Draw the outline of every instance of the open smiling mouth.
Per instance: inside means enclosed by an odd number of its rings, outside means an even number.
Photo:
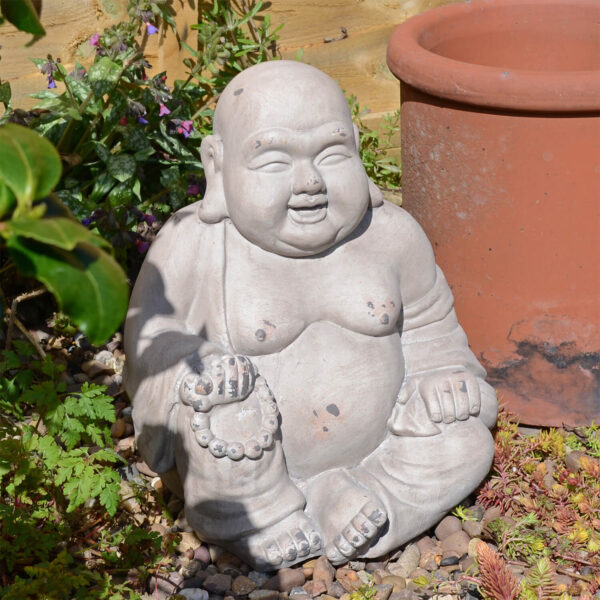
[[[310,206],[289,207],[288,212],[292,221],[293,221],[299,224],[313,224],[322,221],[326,216],[328,203],[326,201]]]

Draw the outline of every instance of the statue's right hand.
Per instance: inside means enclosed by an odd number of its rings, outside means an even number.
[[[252,363],[247,357],[240,355],[209,355],[203,359],[203,365],[195,372],[187,374],[183,377],[179,389],[179,395],[183,403],[192,406],[196,412],[207,412],[214,406],[243,400],[253,391],[256,375],[256,371]]]

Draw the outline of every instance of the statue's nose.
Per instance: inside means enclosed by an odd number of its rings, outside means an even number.
[[[294,194],[308,194],[312,195],[326,192],[324,181],[319,171],[311,161],[304,161],[301,163],[295,165],[294,172],[294,177],[292,189]]]

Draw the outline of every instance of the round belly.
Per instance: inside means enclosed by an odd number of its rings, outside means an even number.
[[[298,338],[282,351],[276,354],[252,357],[261,374],[265,377],[275,396],[281,415],[282,442],[288,469],[292,477],[306,478],[331,468],[356,465],[385,439],[389,418],[404,376],[404,367],[400,339],[397,333],[382,337],[373,337],[353,332],[328,322],[318,322],[309,326]]]

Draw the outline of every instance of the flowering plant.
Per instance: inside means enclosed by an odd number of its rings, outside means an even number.
[[[58,58],[33,59],[46,79],[46,89],[33,95],[40,101],[33,111],[13,110],[7,118],[36,130],[55,145],[63,161],[63,173],[55,192],[85,226],[95,230],[110,242],[119,261],[134,275],[148,246],[161,223],[175,210],[193,200],[203,191],[204,181],[199,149],[202,138],[211,132],[213,108],[218,95],[232,77],[243,68],[274,56],[276,33],[270,31],[269,16],[256,18],[263,5],[261,1],[234,3],[214,1],[212,10],[202,16],[197,51],[188,46],[192,56],[184,61],[189,70],[188,78],[168,85],[166,72],[149,74],[151,66],[143,53],[143,40],[166,26],[176,30],[171,6],[166,0],[128,0],[128,19],[91,36],[88,42],[95,50],[94,62],[87,69],[79,64],[68,70]]]

